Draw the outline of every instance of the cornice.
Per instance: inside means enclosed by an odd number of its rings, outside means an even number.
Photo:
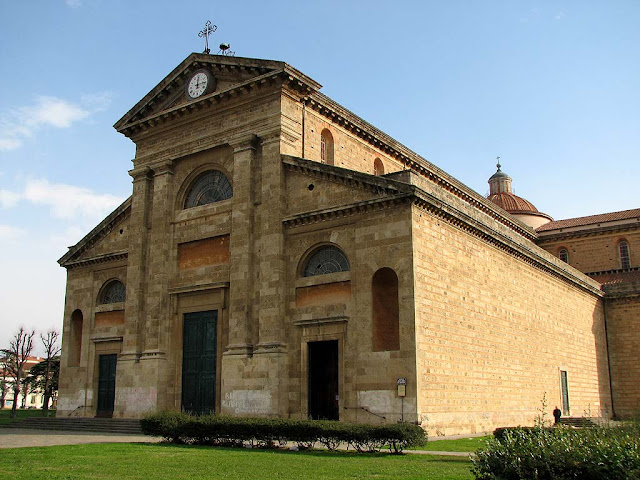
[[[381,210],[394,207],[406,203],[410,203],[412,196],[411,194],[401,194],[383,198],[357,202],[344,206],[316,210],[293,215],[285,218],[282,221],[284,227],[289,228],[307,225],[356,215],[376,210]]]
[[[412,185],[401,184],[402,188],[387,197],[357,202],[347,205],[311,211],[290,216],[283,219],[283,226],[287,229],[325,222],[379,210],[391,208],[404,204],[413,204],[448,222],[452,225],[520,259],[530,265],[600,297],[604,295],[597,283],[565,264],[560,265],[558,260],[549,254],[550,259],[545,257],[546,252],[542,253],[534,250],[540,248],[531,243],[531,249],[526,240],[521,243],[475,219],[454,207]],[[372,182],[383,181],[377,177],[367,179],[345,178],[341,175],[343,169],[283,155],[283,163],[290,168],[294,168],[317,175],[322,173],[327,177],[333,175],[343,181],[360,182],[370,187]],[[353,171],[355,177],[367,175]],[[380,185],[380,191],[384,192],[384,186]],[[312,163],[319,165],[314,168]]]
[[[500,209],[485,198],[442,170],[383,132],[321,93],[316,92],[307,101],[307,105],[334,123],[349,131],[385,154],[394,158],[415,172],[448,191],[528,239],[534,241],[537,237],[537,233],[533,229],[518,221],[504,215],[504,210]]]
[[[586,228],[583,230],[575,230],[563,232],[548,231],[551,233],[543,232],[538,233],[538,244],[548,243],[552,242],[584,237],[594,236],[638,230],[640,226],[637,221],[633,223],[623,224],[590,228]]]
[[[119,252],[105,254],[83,259],[76,261],[72,261],[66,262],[63,266],[69,270],[79,267],[106,263],[124,260],[128,257],[128,251],[121,251]]]
[[[500,232],[485,225],[462,212],[421,191],[417,191],[414,204],[435,216],[444,220],[462,230],[473,235],[536,268],[552,275],[600,297],[604,296],[598,283],[587,278],[580,272],[565,265],[560,265],[558,260],[549,254],[550,258],[546,258],[523,243],[518,242]]]
[[[88,250],[107,234],[112,231],[113,227],[129,215],[132,199],[131,195],[119,206],[75,245],[69,248],[68,252],[57,261],[62,267],[67,267],[73,263],[71,259],[79,256]]]
[[[415,186],[399,181],[390,179],[383,176],[374,176],[360,172],[300,158],[288,155],[281,155],[282,162],[287,170],[301,172],[307,175],[319,178],[327,179],[358,188],[364,188],[375,193],[396,194],[402,192],[408,193],[414,190]]]
[[[233,85],[226,89],[214,92],[192,101],[175,106],[137,120],[131,120],[123,124],[117,123],[114,127],[121,133],[130,138],[152,127],[156,127],[207,107],[216,106],[254,91],[267,87],[277,86],[279,87],[286,86],[292,91],[297,91],[300,97],[306,96],[320,88],[319,84],[295,69],[285,64],[283,68],[263,74]]]

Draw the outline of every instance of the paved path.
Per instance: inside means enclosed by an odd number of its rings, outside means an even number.
[[[140,435],[107,433],[36,430],[17,428],[0,428],[0,449],[7,448],[40,447],[45,446],[99,443],[158,443],[162,441],[162,437],[155,437]],[[423,455],[439,455],[469,457],[469,452],[451,452],[416,450],[409,450],[405,453]]]
[[[109,433],[53,431],[37,430],[33,430],[18,428],[0,428],[0,448],[15,448],[40,446],[69,445],[95,443],[157,443],[163,440],[159,437],[153,437],[141,435],[128,435]]]

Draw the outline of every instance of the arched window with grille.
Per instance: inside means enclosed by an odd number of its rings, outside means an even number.
[[[124,302],[126,298],[126,290],[124,285],[121,281],[117,280],[112,280],[105,284],[102,289],[97,302],[101,305]]]
[[[328,129],[323,129],[321,133],[321,147],[320,151],[321,157],[321,161],[329,165],[334,165],[334,144],[333,137],[331,133]]]
[[[570,262],[569,261],[569,254],[567,249],[566,248],[562,248],[558,251],[558,255],[559,259],[566,263]]]
[[[185,209],[213,203],[222,201],[231,198],[233,194],[231,183],[225,174],[218,170],[209,170],[197,176],[188,189],[184,204]]]
[[[350,270],[349,262],[346,256],[338,247],[331,245],[323,245],[313,251],[306,261],[302,274],[303,277],[308,277],[346,271]]]
[[[620,263],[621,269],[626,269],[630,268],[630,256],[628,244],[626,241],[621,241],[618,245]]]

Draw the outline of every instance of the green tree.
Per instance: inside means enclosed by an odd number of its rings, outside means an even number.
[[[58,383],[60,367],[60,357],[56,356],[42,361],[31,368],[27,377],[32,390],[38,390],[42,391],[44,396],[43,407],[42,407],[45,412],[48,410],[50,399],[54,397],[55,393],[58,389]]]

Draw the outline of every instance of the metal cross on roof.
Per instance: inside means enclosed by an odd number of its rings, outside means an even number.
[[[497,167],[498,171],[499,171],[501,167],[500,160],[500,156],[498,156],[496,157],[497,163]]]
[[[199,32],[198,36],[201,38],[205,37],[205,49],[203,53],[208,54],[210,53],[210,51],[208,43],[209,35],[217,30],[217,26],[216,25],[212,25],[211,21],[207,21],[204,28]]]

